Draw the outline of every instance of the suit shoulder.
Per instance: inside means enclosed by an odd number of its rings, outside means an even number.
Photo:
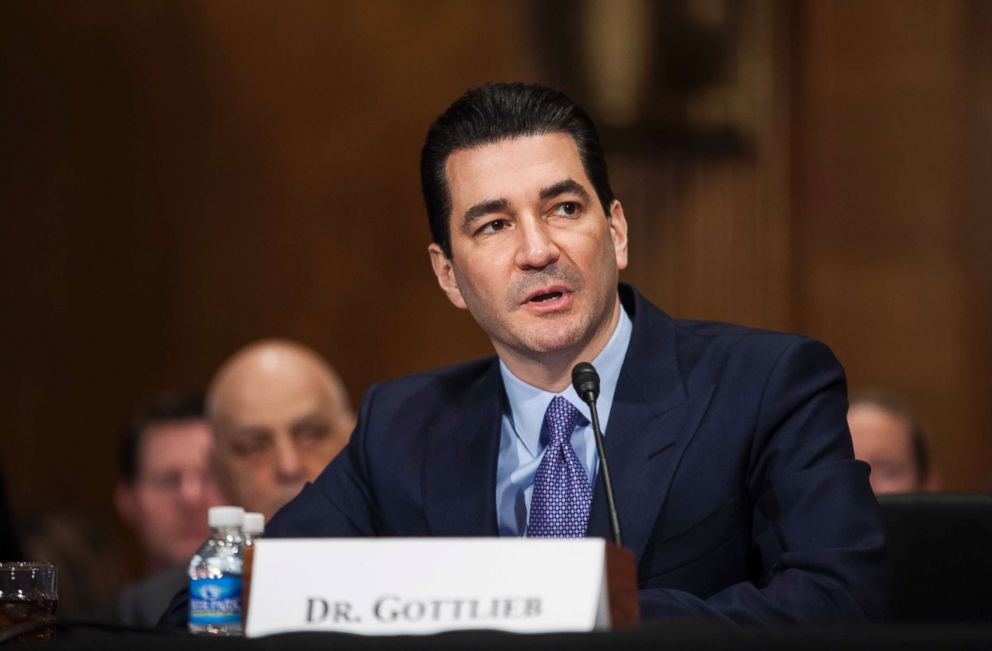
[[[756,356],[766,360],[770,355],[774,360],[787,350],[808,351],[818,351],[832,357],[829,348],[821,342],[801,335],[768,330],[714,321],[689,319],[675,319],[651,303],[631,287],[620,284],[621,301],[634,322],[634,341],[638,341],[641,350],[651,350],[655,345],[650,340],[659,334],[670,338],[676,346],[680,360],[692,359],[694,355],[719,356]]]
[[[714,321],[683,319],[676,319],[675,324],[677,335],[682,339],[698,338],[704,340],[721,340],[754,346],[776,348],[785,348],[800,342],[820,343],[813,339],[799,334],[776,331]]]
[[[459,420],[467,414],[477,414],[498,403],[500,388],[498,364],[493,357],[409,375],[378,384],[370,388],[363,398],[356,432],[360,432],[368,445],[384,444],[395,445],[401,440],[417,446],[425,440],[424,433],[435,431],[455,431]]]
[[[496,357],[488,357],[426,371],[393,379],[377,384],[374,388],[378,396],[392,400],[404,400],[428,393],[435,394],[439,392],[449,396],[456,395],[477,386],[488,378],[493,372],[498,363]]]
[[[681,360],[685,363],[704,358],[738,359],[747,364],[755,364],[755,369],[774,365],[779,359],[796,355],[826,364],[836,364],[836,358],[828,346],[820,341],[801,335],[704,320],[675,320],[675,326]]]

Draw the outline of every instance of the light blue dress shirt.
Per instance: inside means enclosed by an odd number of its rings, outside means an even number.
[[[598,464],[598,458],[588,405],[580,399],[572,386],[559,394],[550,393],[535,387],[519,379],[500,361],[501,376],[508,400],[508,405],[502,416],[496,483],[496,500],[499,532],[501,536],[520,536],[525,534],[533,487],[534,477],[543,456],[544,448],[541,442],[541,430],[546,410],[554,396],[561,395],[577,408],[582,415],[572,436],[572,445],[590,480],[590,484],[594,486]],[[619,375],[632,333],[632,322],[621,306],[618,323],[609,341],[593,362],[600,377],[600,392],[597,405],[603,437],[607,436],[609,419]]]

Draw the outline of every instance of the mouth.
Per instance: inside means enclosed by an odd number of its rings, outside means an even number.
[[[540,288],[529,294],[524,301],[524,305],[532,305],[539,306],[550,305],[560,301],[572,292],[565,287],[559,286],[552,287]]]
[[[541,303],[550,301],[555,300],[559,298],[563,295],[562,292],[552,292],[548,293],[543,293],[536,296],[530,298],[528,302],[537,303]]]

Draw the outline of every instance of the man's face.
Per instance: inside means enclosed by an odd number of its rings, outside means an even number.
[[[619,270],[627,267],[626,224],[620,203],[615,201],[607,218],[584,169],[574,140],[568,134],[556,133],[522,137],[452,153],[445,166],[451,201],[450,227],[452,256],[449,260],[435,243],[430,248],[432,263],[439,282],[454,305],[470,311],[503,359],[536,359],[545,354],[563,353],[575,359],[591,349],[605,345],[618,308],[616,284]]]
[[[139,448],[138,475],[133,485],[118,487],[117,501],[123,517],[138,531],[153,562],[158,565],[185,564],[209,534],[207,514],[209,508],[223,502],[210,473],[211,432],[203,420],[190,420],[152,425],[144,431]]]
[[[848,420],[856,457],[868,463],[871,468],[870,481],[875,494],[915,492],[924,489],[913,454],[909,427],[905,420],[877,406],[869,404],[858,404],[849,409]]]
[[[301,372],[268,376],[239,378],[226,388],[214,416],[216,444],[215,457],[218,476],[229,499],[249,511],[259,511],[269,518],[301,490],[305,482],[313,480],[347,443],[353,421],[334,400],[324,383],[310,373]]]

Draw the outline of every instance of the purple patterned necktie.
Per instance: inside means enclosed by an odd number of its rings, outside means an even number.
[[[580,414],[578,410],[562,396],[556,396],[550,403],[545,414],[544,423],[548,433],[548,442],[535,476],[526,533],[528,537],[583,537],[586,533],[592,493],[586,473],[571,444],[571,438]]]

